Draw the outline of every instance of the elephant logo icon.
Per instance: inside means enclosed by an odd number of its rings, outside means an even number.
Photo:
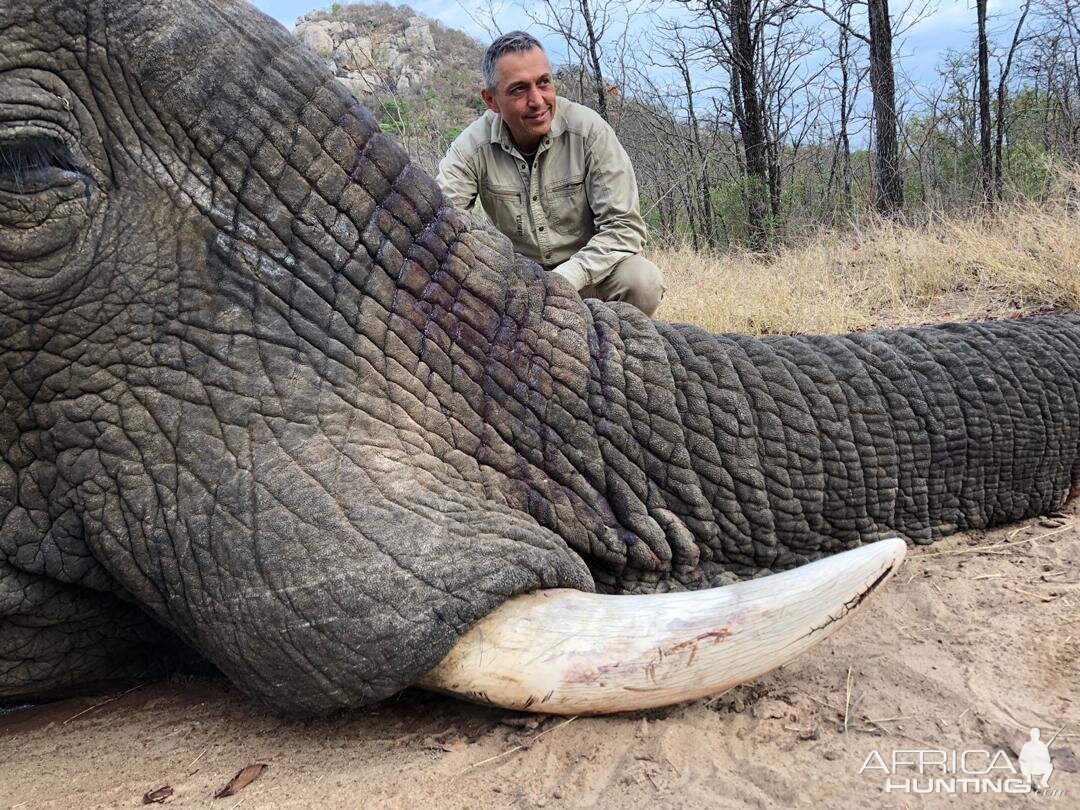
[[[1054,769],[1051,758],[1048,744],[1041,741],[1041,733],[1039,728],[1030,728],[1029,741],[1024,744],[1019,753],[1018,757],[1021,771],[1026,780],[1031,781],[1034,776],[1041,776],[1041,787],[1048,788],[1048,781]]]

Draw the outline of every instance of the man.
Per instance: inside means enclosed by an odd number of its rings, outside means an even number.
[[[483,99],[489,110],[457,137],[439,166],[437,181],[447,198],[458,208],[470,208],[478,197],[492,223],[512,241],[515,250],[566,278],[583,297],[628,301],[651,317],[659,305],[664,289],[661,272],[656,265],[640,256],[647,230],[639,211],[637,188],[632,165],[611,127],[594,111],[556,95],[551,66],[538,40],[519,30],[500,37],[488,48],[483,61]]]

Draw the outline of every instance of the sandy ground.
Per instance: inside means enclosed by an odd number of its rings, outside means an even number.
[[[1075,505],[1059,517],[1038,519],[990,532],[958,535],[928,548],[914,549],[895,580],[838,634],[792,665],[713,699],[662,710],[605,718],[534,718],[483,708],[413,690],[367,710],[306,722],[284,721],[217,680],[192,680],[142,685],[129,692],[57,702],[0,716],[0,809],[140,807],[144,793],[168,784],[175,792],[165,804],[184,808],[429,807],[849,807],[984,806],[1080,806],[1080,779],[1075,752],[1080,749],[1080,512]],[[1012,762],[1031,725],[1042,728],[1044,741],[1065,725],[1052,750],[1056,770],[1049,785],[1063,796],[884,796],[885,774],[879,769],[858,772],[875,750],[886,764],[903,749],[1004,749]],[[240,769],[253,762],[269,765],[261,777],[231,798],[212,798]],[[898,779],[914,775],[911,768],[900,768]]]

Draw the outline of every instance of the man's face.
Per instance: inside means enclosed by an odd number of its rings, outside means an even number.
[[[503,54],[496,62],[496,86],[494,92],[484,89],[480,92],[489,109],[501,115],[509,128],[514,141],[520,149],[531,151],[548,132],[555,112],[556,93],[550,64],[544,52],[537,47],[524,52]]]

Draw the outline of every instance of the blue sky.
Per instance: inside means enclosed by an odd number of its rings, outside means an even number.
[[[904,72],[917,84],[931,85],[935,79],[935,68],[944,52],[949,49],[963,49],[973,40],[976,22],[975,0],[936,0],[925,18],[905,33],[898,44]],[[414,0],[406,4],[417,12],[464,31],[484,42],[493,38],[491,32],[470,16],[469,10],[481,9],[487,6],[486,0]],[[291,29],[297,17],[316,8],[329,8],[330,3],[321,3],[317,0],[255,0],[255,5]],[[1002,20],[991,21],[992,32],[996,32],[994,39],[1004,47],[1011,36],[1012,21],[1022,0],[990,0],[990,15],[1003,14]],[[517,27],[530,28],[530,22],[518,8],[510,8],[499,21],[503,31]],[[904,3],[893,0],[892,8],[894,15],[903,8]],[[559,52],[553,42],[549,50],[554,55]]]

